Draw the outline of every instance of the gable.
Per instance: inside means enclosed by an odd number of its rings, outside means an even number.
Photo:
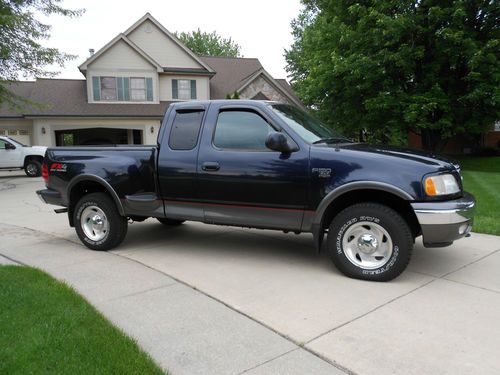
[[[129,45],[122,40],[119,40],[107,50],[88,65],[93,69],[106,69],[121,70],[125,69],[129,70],[131,69],[146,70],[157,69],[154,66]]]
[[[171,67],[197,69],[204,69],[204,67],[200,64],[167,35],[149,19],[145,19],[143,22],[127,34],[127,37],[148,55],[156,61],[161,67]]]

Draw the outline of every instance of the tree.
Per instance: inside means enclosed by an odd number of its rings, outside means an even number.
[[[292,75],[294,88],[304,103],[317,109],[320,116],[352,135],[364,129],[379,141],[403,143],[409,130],[421,134],[425,149],[442,150],[448,138],[461,133],[480,134],[499,119],[500,81],[499,53],[500,49],[500,2],[488,0],[373,0],[357,1],[325,0],[302,0],[304,8],[299,16],[292,23],[294,42],[290,49],[286,51],[287,69]]]
[[[24,99],[13,94],[8,88],[10,84],[22,77],[54,77],[58,72],[45,71],[44,67],[51,64],[57,64],[62,67],[67,60],[74,58],[74,56],[66,54],[55,48],[44,47],[40,44],[41,40],[48,39],[50,35],[50,26],[37,20],[34,13],[49,15],[56,14],[71,17],[79,16],[83,10],[69,10],[58,6],[63,0],[0,0],[0,104],[4,102],[14,104],[19,101],[25,101]]]
[[[175,33],[176,37],[197,55],[212,56],[237,57],[241,57],[240,51],[241,47],[230,38],[224,38],[220,36],[214,31],[210,33],[203,32],[199,29],[188,33],[183,32],[181,33]]]

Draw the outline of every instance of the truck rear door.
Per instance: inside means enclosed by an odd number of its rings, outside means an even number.
[[[200,104],[192,105],[187,104],[174,107],[167,116],[163,125],[164,129],[161,138],[161,142],[157,165],[160,194],[164,203],[165,215],[170,218],[186,219],[202,221],[204,217],[202,205],[198,203],[197,182],[197,160],[201,128],[206,111],[206,107]]]

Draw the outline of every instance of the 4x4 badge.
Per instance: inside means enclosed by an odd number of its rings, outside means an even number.
[[[327,178],[331,176],[331,168],[313,168],[312,171],[313,174],[317,173],[319,178]]]

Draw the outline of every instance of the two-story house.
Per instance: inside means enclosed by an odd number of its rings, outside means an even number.
[[[78,68],[85,78],[81,80],[59,79],[39,79],[27,82],[17,82],[9,87],[12,91],[38,105],[26,105],[21,109],[13,109],[6,106],[0,107],[0,135],[7,135],[24,143],[48,146],[98,144],[155,144],[164,111],[171,102],[193,100],[222,99],[236,91],[244,99],[277,100],[302,105],[285,79],[273,79],[256,58],[233,58],[197,56],[148,13],[130,27],[88,58]]]

